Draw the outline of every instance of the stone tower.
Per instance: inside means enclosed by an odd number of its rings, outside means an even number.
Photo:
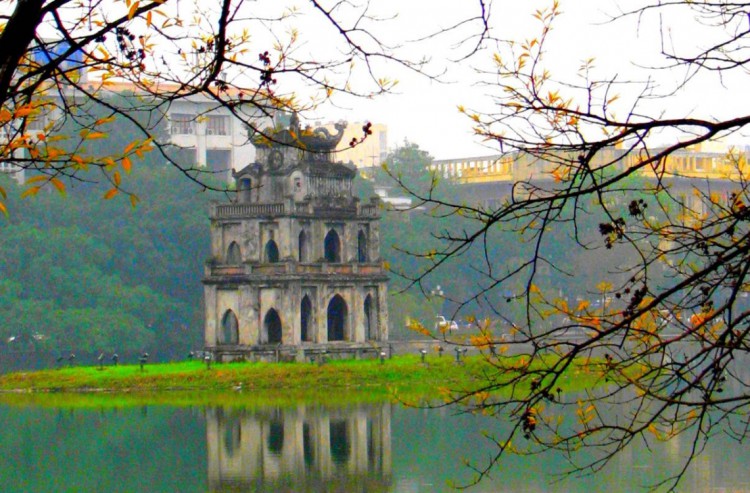
[[[211,205],[211,256],[206,265],[204,282],[205,320],[205,346],[218,360],[299,358],[325,352],[334,357],[338,354],[376,352],[388,336],[387,301],[387,279],[380,256],[379,233],[379,201],[375,198],[364,204],[352,195],[352,182],[356,175],[355,167],[332,161],[333,152],[343,133],[346,124],[337,124],[335,136],[323,128],[301,130],[295,114],[288,129],[264,131],[264,136],[255,139],[256,161],[234,174],[237,193],[234,202]]]

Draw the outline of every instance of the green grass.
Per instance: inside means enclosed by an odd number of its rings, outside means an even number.
[[[146,365],[142,372],[138,365],[94,367],[73,367],[31,372],[13,373],[0,376],[0,403],[60,403],[68,399],[67,393],[85,393],[86,398],[76,397],[76,404],[85,406],[114,405],[158,404],[189,405],[216,403],[248,406],[250,402],[263,404],[306,401],[313,402],[347,402],[380,401],[395,398],[411,401],[436,399],[447,390],[460,392],[474,390],[487,383],[487,375],[498,374],[481,356],[469,356],[461,366],[448,356],[430,356],[423,365],[418,355],[403,355],[381,362],[377,360],[350,360],[332,361],[322,365],[303,363],[233,363],[214,365],[209,369],[199,361]],[[575,372],[565,376],[561,383],[567,391],[595,385],[596,375]]]

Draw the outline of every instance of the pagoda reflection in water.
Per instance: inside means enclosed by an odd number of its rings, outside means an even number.
[[[363,405],[336,408],[313,406],[299,406],[288,408],[268,408],[257,410],[218,407],[208,409],[206,416],[209,491],[214,492],[246,491],[303,492],[323,491],[338,492],[366,492],[389,491],[391,486],[391,404]]]

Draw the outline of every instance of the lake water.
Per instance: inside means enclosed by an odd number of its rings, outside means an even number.
[[[462,459],[481,460],[496,451],[479,433],[498,428],[497,420],[469,416],[455,416],[445,410],[417,410],[390,403],[329,406],[310,404],[264,406],[251,402],[230,406],[206,405],[177,407],[166,405],[78,408],[68,402],[63,408],[42,400],[30,405],[28,398],[4,396],[0,411],[3,430],[0,436],[0,492],[402,492],[406,493],[452,491],[445,481],[467,481],[471,476]],[[470,492],[634,492],[639,484],[656,479],[661,473],[679,466],[684,444],[673,442],[648,450],[641,446],[621,455],[604,471],[594,476],[556,482],[552,473],[566,467],[562,458],[554,456],[512,457]],[[750,492],[749,454],[746,446],[717,437],[708,451],[697,460],[678,490],[685,492]]]

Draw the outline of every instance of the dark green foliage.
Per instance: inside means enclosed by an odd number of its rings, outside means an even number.
[[[201,292],[202,264],[209,252],[207,207],[209,197],[169,167],[143,163],[128,178],[128,187],[142,199],[135,210],[124,200],[103,201],[97,186],[71,187],[64,198],[52,190],[31,199],[18,200],[18,193],[9,182],[4,186],[11,191],[8,202],[13,212],[10,221],[3,226],[0,241],[1,304],[5,315],[0,322],[0,336],[5,340],[14,335],[35,348],[65,351],[137,351],[146,349],[170,352],[199,347],[202,333]]]
[[[201,279],[203,262],[209,255],[208,203],[211,198],[220,199],[219,194],[206,192],[156,152],[144,154],[143,160],[133,159],[133,172],[122,172],[122,187],[139,198],[138,207],[132,208],[124,192],[104,201],[103,194],[112,187],[95,168],[74,178],[63,179],[67,190],[63,197],[50,184],[34,197],[20,199],[21,189],[4,176],[1,184],[8,193],[7,206],[11,212],[0,228],[0,306],[4,315],[0,321],[0,338],[4,342],[13,337],[12,349],[40,349],[63,352],[136,351],[148,350],[161,355],[179,354],[202,345]],[[109,124],[111,135],[105,145],[125,147],[138,136],[132,125],[122,122]],[[98,141],[92,141],[88,152],[96,156]]]

